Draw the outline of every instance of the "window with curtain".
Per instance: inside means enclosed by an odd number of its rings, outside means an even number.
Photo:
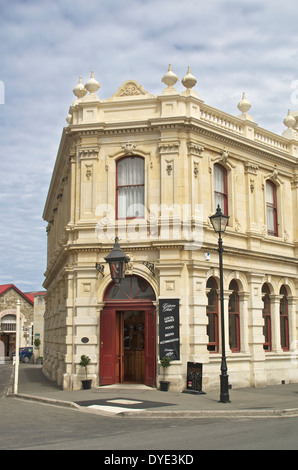
[[[229,342],[230,348],[232,352],[240,352],[240,325],[239,302],[239,298],[238,287],[237,283],[234,279],[230,284],[229,288],[232,292],[229,298]]]
[[[218,352],[218,303],[217,284],[214,278],[209,278],[207,284],[208,294],[207,292],[208,304],[206,309],[207,311],[208,322],[207,329],[207,333],[209,340],[207,347],[208,351],[213,352]]]
[[[264,284],[262,287],[262,294],[263,308],[262,312],[264,321],[263,333],[265,339],[263,347],[265,351],[270,351],[272,350],[271,321],[271,307],[269,293],[270,295],[270,290],[268,285]]]
[[[266,200],[267,222],[267,230],[268,234],[274,236],[278,236],[277,210],[277,202],[276,187],[273,182],[267,180],[266,185]]]
[[[290,350],[289,349],[289,333],[288,312],[288,302],[287,291],[285,287],[286,286],[282,286],[280,290],[280,295],[282,295],[282,298],[280,300],[280,324],[281,346],[284,351]]]
[[[117,219],[143,218],[145,213],[144,206],[144,159],[141,157],[136,157],[132,156],[120,159],[117,163],[117,182],[116,186],[117,196]]]
[[[225,168],[218,164],[214,164],[214,191],[215,211],[219,205],[222,211],[226,215],[228,215],[228,205],[227,182],[227,172]]]

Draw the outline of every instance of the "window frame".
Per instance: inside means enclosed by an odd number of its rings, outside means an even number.
[[[219,195],[219,197],[224,199],[224,207],[221,207],[222,212],[226,215],[228,215],[228,174],[227,170],[224,166],[219,163],[215,163],[214,166],[213,185],[214,183],[214,200],[215,210],[217,209],[216,198],[217,200],[216,195]],[[222,172],[223,178],[223,182],[224,192],[221,192],[217,190],[215,182],[215,173],[217,167]]]
[[[207,292],[208,303],[206,307],[206,314],[208,318],[207,333],[208,339],[207,350],[211,353],[219,353],[219,313],[218,290],[218,286],[216,280],[212,277],[207,280],[207,289],[210,289],[208,293]],[[208,309],[209,305],[209,295],[211,292],[214,288],[216,295],[215,310]],[[210,341],[210,336],[209,332],[212,325],[214,325],[214,335],[215,341]],[[210,323],[210,315],[213,315],[214,321]],[[210,288],[211,282],[212,284]]]
[[[233,353],[238,352],[240,352],[241,343],[240,338],[240,303],[239,288],[238,284],[236,280],[232,280],[229,286],[229,290],[230,290],[234,291],[230,294],[229,299],[229,309],[228,307],[229,315],[228,319],[229,321],[229,343],[230,349]],[[234,330],[234,319],[235,321],[235,339],[236,347],[231,347],[231,326],[232,324]],[[237,295],[235,305],[237,305],[237,307],[236,311],[231,311],[231,296],[235,294],[234,293]],[[232,320],[233,317],[233,326],[231,321]],[[235,288],[233,288],[233,285],[235,285]]]
[[[289,351],[289,325],[288,304],[288,295],[286,287],[283,285],[280,289],[280,295],[282,295],[282,298],[280,300],[280,332],[280,336],[281,348],[285,351]],[[285,308],[285,312],[282,312],[282,302],[284,301]],[[283,346],[283,334],[285,337],[285,343]]]
[[[145,161],[144,157],[137,155],[128,155],[130,156],[125,156],[118,159],[116,163],[116,216],[116,220],[124,220],[143,219],[145,215],[143,213],[141,216],[119,217],[119,190],[125,188],[133,188],[142,187],[143,189],[143,199],[142,204],[145,205]],[[124,161],[122,160],[130,160],[133,159],[139,159],[143,161],[143,183],[137,184],[132,184],[120,185],[118,184],[119,176],[119,163]],[[127,208],[126,206],[126,210],[127,212]]]
[[[262,297],[263,305],[262,314],[264,321],[263,333],[264,335],[265,340],[263,344],[263,350],[264,348],[265,352],[269,352],[272,351],[272,327],[271,308],[270,291],[269,287],[267,283],[265,283],[262,287]],[[267,297],[268,303],[268,309],[269,310],[265,311],[265,300],[264,302],[265,297]],[[268,333],[267,338],[265,332],[267,328]]]
[[[277,196],[277,188],[275,184],[270,180],[266,180],[266,219],[267,231],[268,235],[277,237],[278,235],[278,217]],[[273,211],[273,222],[274,226],[273,230],[269,229],[268,222],[268,210]],[[269,186],[272,188],[273,192],[273,203],[269,203],[267,199],[267,187]]]

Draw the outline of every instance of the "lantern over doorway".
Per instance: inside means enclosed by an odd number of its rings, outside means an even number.
[[[130,258],[126,256],[120,247],[119,240],[116,236],[114,245],[111,253],[104,258],[107,263],[109,264],[111,277],[115,284],[115,285],[119,285],[122,279],[126,278],[125,277],[126,264],[130,261]]]

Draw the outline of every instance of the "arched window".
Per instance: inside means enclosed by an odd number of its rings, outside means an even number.
[[[16,332],[16,316],[11,314],[6,314],[8,315],[3,316],[1,320],[2,331],[5,332]]]
[[[271,307],[269,293],[270,295],[270,290],[268,285],[264,284],[262,287],[262,291],[263,309],[262,311],[264,322],[263,332],[265,339],[263,347],[265,351],[271,351],[272,349],[271,323]]]
[[[288,313],[288,302],[287,291],[285,287],[286,286],[282,286],[280,290],[280,295],[281,293],[282,297],[280,300],[280,324],[281,346],[284,351],[290,350],[289,349],[289,334]]]
[[[130,157],[124,157],[117,162],[116,205],[117,219],[122,219],[143,218],[145,213],[144,208],[144,160],[142,157],[132,156]]]
[[[266,201],[267,223],[267,230],[268,234],[274,236],[278,236],[278,232],[277,209],[277,200],[276,187],[273,182],[267,180],[266,185]]]
[[[208,351],[213,352],[218,352],[218,303],[217,284],[214,278],[209,278],[207,282],[207,287],[208,291],[207,296],[208,300],[207,311],[208,322],[207,329],[207,333],[209,340],[207,347]]]
[[[230,348],[232,352],[240,352],[240,324],[239,305],[239,301],[238,284],[234,279],[229,286],[229,290],[233,290],[229,298],[229,342]]]
[[[225,168],[218,164],[214,164],[214,192],[215,209],[216,211],[218,204],[225,215],[228,215],[228,201],[227,178],[227,172]]]
[[[155,294],[152,288],[148,282],[144,279],[138,276],[132,275],[134,276],[126,276],[121,282],[119,286],[111,282],[107,289],[105,293],[105,301],[145,301],[149,300],[152,301],[156,300]]]

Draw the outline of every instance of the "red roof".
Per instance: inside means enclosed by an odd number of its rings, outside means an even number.
[[[21,291],[13,284],[8,284],[4,285],[0,285],[0,296],[4,294],[6,292],[11,289],[13,289],[29,302],[29,303],[33,305],[34,301],[34,295],[32,294],[26,294]]]
[[[38,291],[34,292],[28,292],[23,294],[28,297],[28,298],[32,300],[32,304],[34,301],[34,297],[37,296],[42,296],[46,294],[46,291]]]

